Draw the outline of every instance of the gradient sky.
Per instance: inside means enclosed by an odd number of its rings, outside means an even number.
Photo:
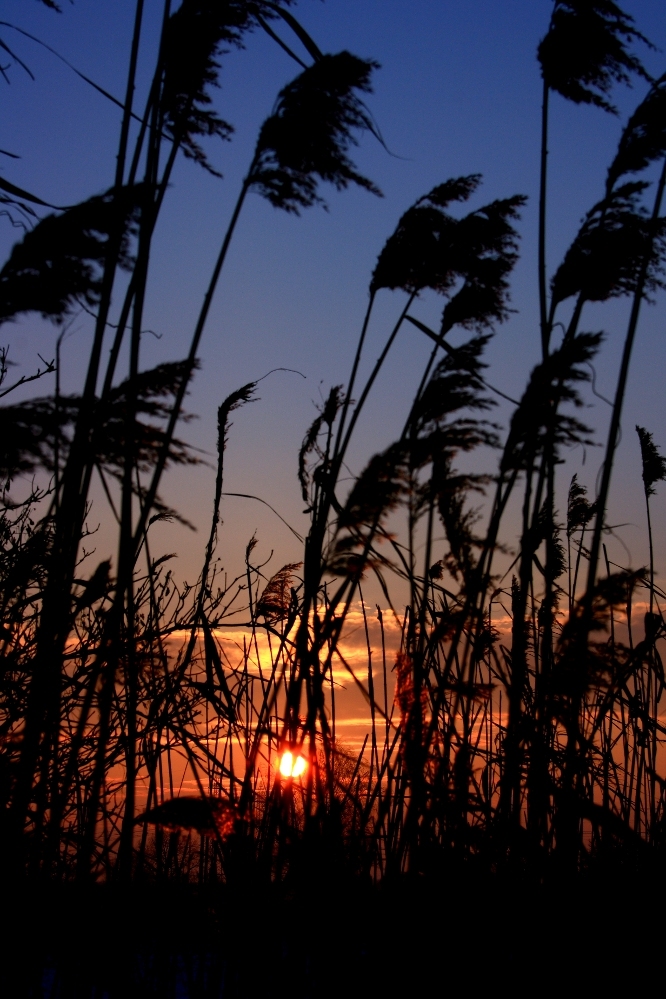
[[[331,210],[311,209],[301,218],[287,217],[253,194],[245,207],[203,338],[202,364],[186,406],[200,418],[183,431],[188,440],[213,456],[217,405],[232,390],[278,366],[296,369],[305,376],[278,371],[260,385],[260,401],[235,414],[228,451],[225,489],[264,496],[302,533],[306,526],[296,478],[297,450],[316,407],[332,384],[346,381],[376,256],[404,210],[421,194],[451,176],[481,171],[485,183],[472,205],[520,192],[530,196],[520,227],[523,248],[513,283],[514,316],[500,328],[489,352],[493,382],[510,395],[518,395],[539,353],[535,248],[541,82],[534,51],[548,24],[550,0],[301,0],[295,12],[323,50],[346,49],[381,62],[369,103],[392,155],[366,137],[357,152],[358,167],[382,187],[383,200],[359,190],[324,192]],[[203,293],[260,126],[281,86],[295,75],[296,67],[271,40],[259,33],[248,38],[247,50],[226,56],[215,106],[237,129],[232,143],[209,142],[206,151],[225,179],[215,179],[187,160],[178,163],[156,236],[145,324],[160,337],[145,336],[143,364],[184,356]],[[34,81],[15,65],[2,89],[0,146],[21,156],[21,160],[0,159],[3,176],[56,204],[70,204],[107,188],[112,183],[120,113],[51,55],[5,27],[1,34],[33,71]],[[661,294],[656,308],[644,308],[630,382],[610,514],[629,553],[612,539],[610,556],[637,566],[646,559],[639,453],[633,424],[644,423],[666,451],[666,412],[663,383],[666,354],[666,304]],[[575,232],[581,216],[601,194],[605,169],[616,144],[621,122],[593,108],[576,107],[554,97],[552,116],[548,258],[552,271]],[[41,37],[114,95],[123,95],[134,4],[129,0],[76,0],[57,16],[33,0],[1,0],[0,16]],[[414,330],[404,329],[363,419],[349,462],[354,471],[399,431],[429,348]],[[170,526],[160,542],[179,555],[179,575],[193,581],[201,562],[215,473],[204,467],[169,475],[163,495],[201,529],[195,534]],[[285,527],[257,503],[227,498],[219,552],[232,571],[249,536],[257,529],[262,557],[274,550],[272,566],[299,559],[299,548]],[[30,373],[42,356],[53,357],[54,327],[33,316],[0,332],[0,342],[10,344],[15,374]],[[608,330],[608,343],[597,365],[597,392],[612,396],[628,307],[624,303],[586,313],[583,328]],[[641,53],[652,73],[665,71],[666,7],[662,0],[626,0],[625,8],[662,51]],[[79,388],[92,324],[81,316],[64,345],[65,390]],[[162,0],[146,0],[147,18],[141,54],[138,101],[141,106],[155,49]],[[383,293],[373,321],[366,360],[369,367],[402,303],[401,294]],[[601,452],[577,450],[560,475],[564,490],[574,470],[593,490]],[[666,486],[654,503],[657,562],[666,572]],[[586,422],[603,432],[609,407],[592,395]],[[425,321],[436,324],[442,303],[426,298],[412,310]],[[0,217],[0,257],[4,260],[18,234]],[[624,118],[645,88],[615,94]],[[101,558],[114,551],[110,533],[104,525],[96,541]],[[506,425],[508,409],[495,414]]]

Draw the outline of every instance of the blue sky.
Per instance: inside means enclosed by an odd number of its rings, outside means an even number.
[[[199,418],[184,431],[190,442],[212,454],[215,444],[215,410],[229,391],[277,366],[296,369],[307,377],[279,371],[261,384],[260,401],[235,414],[228,452],[225,489],[262,495],[302,532],[306,524],[295,475],[298,446],[320,400],[332,384],[346,380],[367,297],[368,282],[379,250],[406,206],[447,177],[480,171],[485,180],[474,204],[520,192],[530,197],[520,227],[523,245],[511,292],[516,313],[498,332],[489,352],[493,382],[511,395],[519,394],[538,353],[535,247],[540,104],[540,83],[535,51],[549,18],[549,0],[301,0],[295,12],[324,51],[346,49],[381,62],[369,103],[391,153],[366,136],[356,152],[359,168],[378,183],[385,195],[381,200],[363,191],[325,192],[331,211],[314,208],[299,218],[285,216],[254,195],[247,202],[218,291],[202,345],[202,365],[187,404]],[[280,88],[297,69],[267,36],[249,37],[246,50],[226,56],[215,106],[237,129],[231,143],[210,142],[206,151],[225,179],[217,180],[183,159],[177,166],[156,237],[145,323],[160,337],[145,337],[144,365],[184,355],[208,278],[259,128]],[[16,66],[10,70],[0,109],[1,146],[22,158],[0,162],[3,176],[57,204],[70,204],[111,186],[120,113],[48,53],[6,28],[1,34],[33,71],[34,81]],[[604,173],[618,137],[621,122],[593,108],[574,107],[555,97],[552,116],[548,256],[552,271],[574,234],[581,216],[601,194]],[[130,0],[74,0],[58,16],[33,0],[1,0],[0,17],[38,35],[113,94],[122,97],[134,8]],[[629,524],[619,531],[635,566],[645,559],[640,470],[634,423],[646,424],[666,450],[664,378],[666,319],[662,294],[656,308],[644,309],[631,376],[611,508],[611,522]],[[354,471],[399,430],[428,349],[415,330],[404,330],[361,424],[349,463]],[[231,568],[256,527],[264,557],[274,548],[274,565],[299,558],[289,531],[255,502],[226,499],[220,551]],[[169,476],[164,495],[202,529],[208,520],[214,478],[213,470],[202,468]],[[587,313],[583,328],[607,330],[608,341],[597,365],[597,391],[612,396],[627,307],[622,303]],[[35,369],[38,356],[53,356],[54,329],[36,317],[1,330],[0,342],[10,344],[18,375]],[[642,54],[655,74],[666,69],[666,7],[661,0],[626,0],[625,8],[662,51]],[[64,348],[65,388],[79,387],[92,325],[84,316],[75,322]],[[197,572],[206,536],[172,526],[162,542],[180,555],[180,574],[191,580]],[[141,54],[138,101],[145,95],[161,8],[159,0],[146,0],[147,17]],[[400,295],[384,292],[371,329],[367,360],[371,364],[401,303]],[[574,470],[593,489],[601,453],[577,451],[561,474],[563,489]],[[658,561],[666,571],[666,542],[662,543],[666,501],[662,495],[654,502]],[[607,419],[607,406],[592,395],[584,419],[601,433]],[[422,320],[436,324],[442,303],[425,298],[413,310]],[[625,118],[643,91],[640,86],[614,95]],[[6,256],[18,234],[0,217],[0,258]],[[113,550],[106,525],[96,540],[102,555]],[[619,542],[612,542],[619,561],[629,559]],[[498,410],[497,418],[506,424],[508,411]],[[484,456],[485,470],[492,471],[492,457]]]

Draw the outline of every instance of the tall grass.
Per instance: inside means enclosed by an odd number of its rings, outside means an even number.
[[[349,384],[334,387],[302,443],[297,469],[311,524],[300,557],[267,580],[250,540],[238,578],[228,579],[216,557],[230,413],[253,398],[254,382],[233,393],[219,409],[218,464],[210,532],[197,584],[182,587],[151,541],[152,525],[173,515],[158,493],[167,467],[197,460],[176,435],[214,293],[248,191],[255,190],[282,210],[298,213],[321,201],[320,183],[378,189],[357,171],[349,155],[358,133],[376,131],[364,101],[375,65],[347,53],[325,56],[281,2],[165,3],[160,45],[146,107],[132,103],[144,5],[138,0],[113,188],[101,196],[35,222],[0,271],[1,318],[37,311],[61,325],[82,305],[95,314],[95,329],[83,392],[3,405],[2,654],[0,693],[2,859],[7,877],[61,880],[303,885],[314,879],[349,878],[363,884],[468,868],[537,879],[576,873],[617,857],[639,861],[664,849],[662,610],[652,555],[648,571],[611,565],[603,543],[615,449],[641,304],[662,286],[666,228],[661,212],[665,166],[651,203],[646,171],[665,160],[665,78],[655,81],[622,132],[605,184],[548,286],[546,266],[548,100],[550,91],[609,110],[611,85],[647,75],[629,46],[643,38],[615,3],[558,2],[539,52],[545,84],[537,290],[543,353],[504,432],[490,420],[497,390],[483,360],[488,342],[509,313],[510,275],[518,256],[521,195],[470,208],[481,179],[476,175],[449,179],[406,210],[378,257]],[[179,153],[211,170],[199,138],[231,134],[208,95],[225,48],[239,46],[252,29],[266,30],[302,67],[263,125],[183,361],[142,370],[141,336],[153,234]],[[565,525],[558,518],[559,472],[566,450],[592,437],[575,413],[604,336],[580,331],[586,305],[620,297],[632,303],[598,495],[591,501],[573,477]],[[363,409],[400,329],[408,322],[433,345],[399,439],[373,457],[349,489],[340,478]],[[91,481],[98,476],[119,529],[117,557],[91,571],[82,560]],[[359,384],[368,326],[376,299],[387,289],[403,291],[404,303],[365,384]],[[335,688],[342,670],[367,704],[367,736],[360,750],[339,740]],[[648,431],[639,428],[647,507],[664,462]],[[441,328],[433,331],[412,312],[427,293],[445,298]],[[367,658],[361,670],[347,652],[352,621],[362,625]],[[521,510],[520,541],[512,561],[506,546],[507,509]],[[10,481],[32,475],[45,484],[21,502],[11,500]],[[494,473],[460,470],[487,453],[500,455]],[[363,597],[373,576],[383,597],[375,612]],[[4,187],[17,212],[37,196]],[[123,341],[129,342],[129,371],[119,372]],[[458,348],[446,339],[453,330],[469,332]],[[132,114],[141,120],[134,148],[130,148]],[[632,607],[647,607],[638,629]],[[286,753],[303,769],[289,774]]]

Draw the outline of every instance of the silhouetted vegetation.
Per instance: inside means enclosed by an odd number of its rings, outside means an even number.
[[[133,97],[143,4],[138,0],[114,187],[80,204],[37,217],[41,199],[3,180],[1,201],[26,230],[0,272],[0,320],[37,312],[60,327],[82,307],[95,316],[86,380],[79,393],[8,401],[6,353],[0,371],[3,504],[0,519],[0,736],[1,862],[6,883],[85,895],[101,884],[116,892],[191,890],[204,911],[216,886],[266,899],[300,900],[341,885],[356,893],[406,891],[402,881],[536,886],[659,868],[666,849],[662,639],[666,596],[655,583],[650,498],[666,475],[666,462],[648,430],[638,426],[651,564],[636,572],[610,562],[603,543],[612,471],[640,307],[665,287],[666,77],[651,81],[632,47],[646,42],[627,14],[606,0],[557,0],[538,52],[544,85],[538,282],[542,354],[504,430],[491,420],[497,394],[483,355],[510,311],[510,277],[519,253],[520,193],[474,208],[481,176],[449,178],[405,211],[378,256],[349,383],[334,387],[294,459],[311,524],[300,555],[266,580],[250,539],[237,579],[221,574],[216,555],[226,447],[233,447],[230,413],[253,400],[256,382],[241,387],[219,406],[217,473],[210,531],[197,584],[181,585],[151,540],[152,525],[178,515],[160,494],[165,469],[199,460],[176,434],[216,285],[247,194],[253,190],[283,211],[297,214],[322,201],[321,184],[381,193],[350,159],[360,135],[378,133],[365,103],[377,64],[345,52],[324,55],[281,0],[187,0],[166,14],[147,104],[136,110]],[[183,360],[141,368],[143,314],[153,233],[179,152],[212,171],[199,139],[233,134],[210,103],[224,54],[256,30],[267,30],[301,65],[263,125]],[[633,77],[646,81],[648,92],[626,124],[600,194],[550,279],[546,266],[548,106],[551,93],[613,113],[612,89]],[[568,449],[594,439],[579,415],[593,362],[606,334],[582,329],[586,305],[626,297],[631,308],[597,494],[591,499],[575,475],[569,486],[565,523],[558,512],[559,470]],[[368,462],[350,486],[341,476],[358,419],[403,324],[429,339],[431,353],[399,438]],[[368,735],[360,753],[345,747],[336,733],[334,673],[344,668],[368,704]],[[117,557],[94,566],[84,554],[92,481],[99,479],[118,529]],[[387,288],[405,293],[399,315],[365,384],[358,377],[374,303]],[[172,984],[189,966],[201,995],[220,995],[229,967],[206,936],[208,951],[170,971]],[[352,614],[360,615],[367,637],[368,669],[361,676],[345,656],[345,629]],[[429,291],[444,298],[441,327],[432,331],[412,310]],[[518,551],[509,552],[503,530],[511,503],[521,508]],[[219,637],[231,623],[247,637],[232,663]],[[364,579],[375,576],[384,600],[373,612],[363,597]],[[54,995],[68,995],[67,974],[51,954]],[[139,979],[161,951],[138,951]],[[447,341],[453,330],[469,331],[460,347]],[[122,343],[129,345],[129,368],[121,372]],[[185,774],[198,794],[180,792]],[[141,121],[130,148],[132,114]],[[371,646],[369,619],[382,638]],[[17,499],[18,480],[33,485]]]

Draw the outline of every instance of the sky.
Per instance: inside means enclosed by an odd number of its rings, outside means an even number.
[[[195,534],[175,524],[159,529],[156,545],[178,553],[178,575],[193,582],[201,565],[212,501],[217,407],[228,392],[277,368],[259,387],[259,400],[234,414],[225,465],[225,490],[266,498],[301,534],[308,527],[296,476],[298,447],[330,386],[347,380],[377,254],[412,201],[448,177],[479,172],[485,180],[470,206],[518,193],[529,196],[520,225],[522,255],[512,280],[512,317],[498,330],[487,355],[494,385],[517,397],[538,357],[536,242],[538,166],[541,91],[536,48],[548,25],[550,0],[303,0],[294,11],[323,51],[347,50],[380,62],[369,104],[387,147],[366,135],[354,155],[360,170],[379,184],[382,199],[357,189],[324,192],[330,211],[314,208],[297,218],[280,213],[254,194],[247,199],[201,344],[201,365],[186,404],[196,417],[182,433],[212,464],[169,474],[162,495],[198,528]],[[298,69],[269,38],[259,32],[248,39],[246,50],[226,55],[214,106],[236,129],[231,143],[212,141],[205,148],[223,180],[182,159],[177,163],[155,239],[146,312],[142,362],[146,367],[185,355],[198,310],[262,120],[270,113],[277,92]],[[112,183],[120,121],[119,111],[48,52],[10,28],[0,26],[0,35],[29,67],[35,79],[14,65],[1,83],[0,145],[21,159],[0,158],[2,176],[55,204],[71,204],[107,189]],[[666,355],[665,295],[643,310],[629,385],[610,507],[610,523],[621,525],[609,542],[610,557],[635,567],[647,560],[639,451],[633,425],[644,424],[666,451],[666,412],[663,383]],[[620,119],[553,98],[547,254],[551,274],[569,244],[585,211],[599,198],[622,123],[645,89],[616,91]],[[39,37],[115,96],[123,96],[134,6],[130,0],[64,0],[61,15],[32,0],[0,0],[0,17]],[[415,329],[403,329],[362,419],[348,461],[353,473],[399,433],[429,349]],[[299,546],[286,527],[258,501],[226,498],[218,553],[231,572],[238,567],[246,542],[256,529],[262,560],[273,552],[270,567],[299,560]],[[50,324],[32,316],[0,330],[0,343],[9,345],[14,377],[34,371],[41,357],[53,357],[56,332]],[[620,303],[586,312],[582,327],[607,331],[607,341],[596,365],[596,391],[607,398],[613,395],[628,304]],[[666,59],[666,7],[661,0],[626,0],[624,7],[660,51],[641,51],[649,71],[660,75]],[[80,388],[92,325],[83,315],[75,320],[63,346],[64,391]],[[369,369],[402,305],[401,293],[382,292],[371,327],[363,370]],[[162,2],[147,0],[136,103],[143,104],[155,49]],[[559,476],[562,496],[574,471],[593,493],[602,451],[594,448],[572,452]],[[657,566],[666,574],[666,486],[653,501]],[[101,558],[113,553],[113,538],[100,495],[95,494],[91,522],[101,524],[93,542]],[[583,417],[603,441],[609,406],[590,392]],[[442,302],[426,296],[413,307],[414,315],[436,326]],[[0,261],[21,234],[0,216]],[[511,409],[499,407],[494,417],[506,427]],[[493,472],[493,455],[483,455],[484,471]],[[53,391],[46,378],[37,391]]]

